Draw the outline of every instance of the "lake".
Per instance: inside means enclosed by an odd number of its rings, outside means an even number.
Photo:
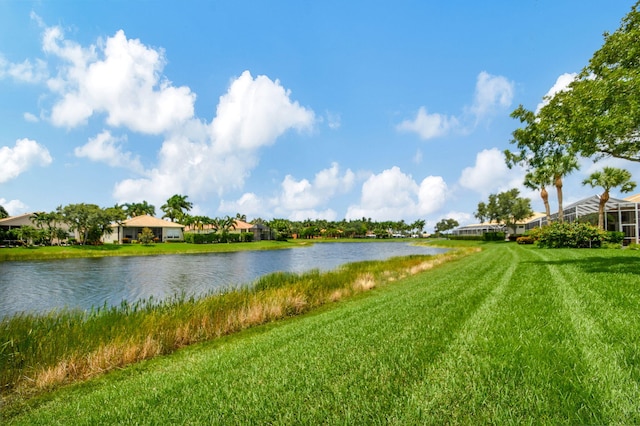
[[[303,272],[313,269],[330,270],[347,263],[365,260],[380,260],[414,254],[432,254],[443,253],[446,249],[411,245],[405,242],[371,242],[367,243],[322,243],[293,249],[279,250],[131,257],[111,257],[38,261],[0,262],[0,318],[23,312],[42,313],[63,308],[87,310],[95,307],[120,305],[122,301],[133,302],[152,298],[159,301],[180,294],[199,296],[226,288],[249,284],[262,275],[278,271]]]

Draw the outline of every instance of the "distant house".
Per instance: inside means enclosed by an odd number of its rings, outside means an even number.
[[[111,224],[112,229],[112,233],[108,235],[104,235],[102,239],[105,242],[116,241],[121,244],[125,238],[125,241],[137,240],[139,235],[144,228],[149,228],[153,233],[155,238],[159,241],[165,242],[170,241],[182,241],[184,225],[172,222],[146,215],[141,215],[126,220],[120,223]]]
[[[451,231],[451,235],[468,236],[480,236],[487,232],[504,232],[513,235],[522,235],[528,230],[531,223],[539,223],[539,221],[546,217],[544,213],[534,213],[532,216],[516,223],[514,227],[508,227],[500,222],[500,224],[493,222],[486,222],[475,224],[471,224],[459,227]]]
[[[259,223],[255,224],[248,223],[240,220],[235,220],[235,229],[230,232],[244,233],[249,232],[253,233],[253,241],[272,240],[270,228],[265,225]]]
[[[270,228],[263,224],[253,224],[237,219],[234,222],[234,228],[229,229],[229,233],[243,234],[248,232],[253,233],[253,241],[272,240],[272,234]],[[185,226],[184,232],[205,233],[210,233],[218,231],[213,224],[207,224],[198,227],[194,225]]]
[[[19,228],[23,226],[31,226],[35,227],[35,223],[33,222],[32,217],[35,213],[26,213],[21,215],[15,216],[11,216],[6,218],[0,219],[0,229],[7,231],[15,228]]]
[[[635,243],[640,243],[640,193],[623,199],[610,198],[605,205],[605,216],[604,226],[607,231],[619,231],[624,233],[624,244]],[[508,229],[502,224],[490,223],[474,224],[458,227],[452,231],[452,235],[481,235],[485,232],[494,231],[503,231],[513,234],[520,235],[532,229],[546,225],[547,221],[546,214],[536,213],[531,217],[518,223],[515,229]],[[600,199],[598,195],[594,195],[563,207],[563,213],[564,221],[571,222],[578,220],[589,220],[597,221],[599,203]],[[556,221],[558,214],[554,212],[551,216],[551,221]]]
[[[31,226],[35,228],[39,227],[34,220],[35,213],[26,213],[20,215],[8,217],[0,220],[0,231],[9,231],[13,229],[20,228],[24,226]],[[75,238],[77,237],[76,233],[70,232],[68,224],[60,222],[55,223],[56,227],[64,229],[67,233],[69,238]],[[62,242],[55,237],[52,241],[53,244],[58,244]]]

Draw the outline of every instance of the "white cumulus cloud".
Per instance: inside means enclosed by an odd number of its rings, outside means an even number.
[[[298,180],[290,175],[285,176],[281,184],[280,193],[270,197],[259,197],[252,193],[246,193],[236,201],[222,201],[218,210],[227,213],[239,212],[249,215],[260,215],[268,217],[285,217],[291,220],[320,219],[333,220],[337,219],[337,213],[332,208],[326,208],[327,204],[337,195],[348,193],[352,188],[356,178],[355,174],[349,169],[341,173],[338,163],[332,163],[331,167],[322,170],[315,174],[313,181],[305,178]]]
[[[142,172],[143,168],[138,157],[134,156],[129,152],[124,152],[120,143],[126,140],[126,138],[117,138],[111,135],[110,131],[106,130],[99,134],[94,138],[90,138],[86,145],[75,148],[74,152],[77,157],[85,157],[97,162],[102,162],[109,165],[109,166],[127,168],[137,172]]]
[[[119,200],[138,199],[143,193],[149,199],[164,200],[173,193],[188,193],[195,198],[212,192],[221,195],[231,189],[241,189],[247,176],[258,163],[260,148],[273,144],[277,138],[290,130],[304,131],[313,127],[315,114],[290,99],[290,92],[282,87],[278,80],[274,81],[265,76],[254,77],[247,71],[231,83],[226,95],[221,96],[216,116],[209,126],[194,119],[184,124],[180,133],[171,134],[164,142],[159,154],[159,164],[154,169],[147,171],[143,178],[124,180],[116,185],[114,196]]]
[[[254,193],[244,193],[238,200],[232,201],[221,200],[218,210],[221,212],[225,212],[229,214],[238,213],[247,215],[248,218],[255,218],[268,213],[265,209],[266,207],[264,201]]]
[[[116,127],[124,127],[142,133],[159,134],[171,129],[193,117],[195,96],[187,86],[176,87],[161,74],[166,63],[163,50],[155,50],[144,45],[138,39],[128,39],[121,29],[103,42],[84,48],[75,42],[66,40],[60,27],[46,28],[43,38],[43,48],[46,53],[56,56],[62,60],[58,75],[48,81],[49,88],[60,96],[51,110],[51,120],[54,125],[72,128],[85,123],[94,114],[105,112],[107,124]]]
[[[295,129],[299,131],[312,129],[315,119],[313,111],[306,109],[290,99],[290,91],[285,89],[278,80],[273,81],[266,76],[260,75],[254,79],[249,71],[244,71],[242,75],[233,81],[227,93],[221,97],[217,109],[216,116],[211,124],[211,134],[217,151],[224,153],[236,150],[252,150],[272,144],[278,137],[290,129]]]
[[[0,163],[3,167],[0,167],[0,183],[8,181],[17,177],[22,173],[35,166],[44,166],[48,165],[52,162],[52,158],[47,148],[33,140],[25,139],[18,139],[14,147],[4,146],[0,147]]]
[[[470,110],[477,120],[481,119],[497,110],[507,108],[511,105],[514,94],[514,84],[506,78],[502,76],[495,76],[483,71],[478,75],[476,85],[473,105],[471,106]]]
[[[463,187],[477,192],[484,196],[496,191],[500,191],[522,186],[523,176],[522,170],[518,168],[511,170],[507,167],[502,152],[496,148],[482,150],[477,154],[475,165],[467,168],[463,169],[458,183]]]
[[[421,139],[426,140],[445,136],[453,132],[467,132],[482,120],[488,118],[497,111],[507,108],[511,105],[514,94],[514,83],[502,76],[495,76],[483,71],[477,77],[474,96],[472,105],[464,108],[465,114],[458,117],[436,113],[429,113],[424,106],[419,108],[415,118],[403,121],[395,127],[399,131],[416,133]]]
[[[405,120],[397,125],[397,130],[407,132],[417,133],[421,139],[426,140],[443,136],[459,126],[459,122],[457,118],[439,114],[438,113],[430,114],[427,111],[424,107],[420,107],[415,118],[412,120]]]
[[[39,118],[33,114],[28,112],[26,112],[23,115],[23,119],[24,117],[25,121],[33,123],[39,122]]]
[[[338,163],[333,163],[330,168],[322,170],[316,174],[313,183],[306,179],[298,180],[289,175],[286,176],[281,185],[282,191],[278,199],[278,211],[284,211],[308,210],[321,206],[332,198],[336,193],[340,192],[344,193],[350,190],[355,180],[355,174],[348,168],[341,177]]]
[[[17,81],[27,83],[40,83],[46,80],[48,76],[48,70],[46,64],[43,60],[37,59],[34,64],[28,59],[20,63],[14,63],[10,62],[0,55],[0,79],[9,77]]]
[[[7,200],[3,198],[0,198],[0,206],[3,206],[7,212],[10,216],[14,216],[28,212],[28,206],[19,200]]]
[[[372,175],[363,183],[360,204],[348,206],[347,219],[355,219],[363,217],[370,217],[375,220],[397,220],[409,217],[416,218],[436,212],[443,207],[447,197],[448,187],[441,176],[428,176],[419,184],[409,175],[402,172],[399,167],[395,166],[378,174]]]

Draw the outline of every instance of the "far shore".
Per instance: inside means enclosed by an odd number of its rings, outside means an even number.
[[[87,245],[57,246],[43,246],[0,248],[0,262],[7,261],[48,260],[76,258],[84,258],[118,256],[147,256],[173,254],[192,254],[233,252],[253,250],[270,250],[287,249],[308,246],[314,243],[337,242],[388,242],[425,241],[413,239],[297,239],[284,241],[268,241],[231,243],[197,244],[179,242],[150,244],[119,244]]]

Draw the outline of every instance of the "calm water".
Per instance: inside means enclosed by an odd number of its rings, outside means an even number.
[[[445,250],[396,242],[392,243],[324,243],[302,248],[268,251],[252,251],[232,253],[214,253],[191,255],[171,255],[140,257],[111,257],[95,259],[73,259],[49,261],[7,262],[0,263],[0,318],[22,312],[45,312],[60,308],[89,309],[93,306],[118,305],[124,300],[134,302],[143,299],[161,300],[178,294],[199,295],[224,288],[246,284],[265,274],[277,271],[302,272],[317,268],[321,270],[331,270],[342,264],[363,260],[379,260],[412,254],[436,254]]]

